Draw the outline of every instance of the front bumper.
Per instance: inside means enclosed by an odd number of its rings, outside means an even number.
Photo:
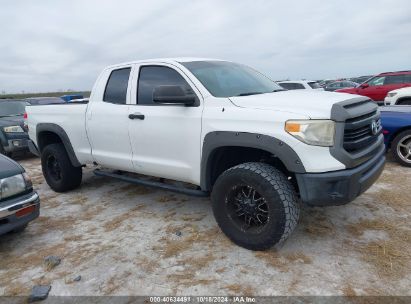
[[[378,179],[384,169],[385,161],[385,149],[382,148],[373,158],[355,168],[331,172],[321,173],[310,173],[296,174],[301,200],[308,205],[313,206],[327,206],[347,204],[364,192]]]
[[[0,235],[9,232],[18,228],[25,225],[39,216],[40,208],[40,200],[38,194],[33,191],[32,192],[23,196],[0,202]]]
[[[6,139],[6,143],[4,147],[5,152],[10,153],[20,151],[28,151],[28,144],[29,138],[27,133],[23,133],[19,134],[7,134]]]

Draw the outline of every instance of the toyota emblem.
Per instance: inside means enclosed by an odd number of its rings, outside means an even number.
[[[378,125],[376,121],[374,121],[376,120],[372,121],[371,126],[371,131],[373,135],[377,135],[378,131]]]

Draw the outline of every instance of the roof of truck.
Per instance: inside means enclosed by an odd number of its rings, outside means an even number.
[[[184,62],[201,61],[224,61],[220,59],[207,58],[191,57],[176,57],[174,58],[158,58],[139,60],[133,61],[116,64],[110,66],[107,68],[132,64],[143,63],[157,62],[170,63],[180,63]]]

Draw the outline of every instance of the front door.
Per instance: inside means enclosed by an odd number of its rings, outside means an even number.
[[[384,100],[385,96],[381,99],[380,99],[383,94],[384,90],[384,86],[385,76],[378,76],[374,77],[368,81],[367,80],[368,87],[363,88],[361,87],[358,88],[358,93],[361,95],[366,96],[370,98],[375,101],[379,101]]]
[[[139,65],[138,79],[133,80],[134,89],[132,94],[135,100],[135,104],[130,105],[129,111],[130,117],[129,132],[133,155],[132,161],[136,172],[161,177],[193,183],[198,183],[200,178],[200,154],[201,122],[203,102],[200,94],[182,71],[171,65],[165,64],[161,65]],[[186,90],[191,90],[197,95],[198,101],[195,106],[161,104],[153,102],[153,93],[155,86],[176,85],[184,86]]]

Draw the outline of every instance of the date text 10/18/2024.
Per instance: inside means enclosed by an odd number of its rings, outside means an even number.
[[[191,302],[198,303],[255,303],[256,301],[255,297],[233,296],[229,297],[223,296],[219,297],[207,296],[198,296],[194,297],[186,296],[160,296],[156,297],[150,297],[149,299],[150,303],[193,303]]]

